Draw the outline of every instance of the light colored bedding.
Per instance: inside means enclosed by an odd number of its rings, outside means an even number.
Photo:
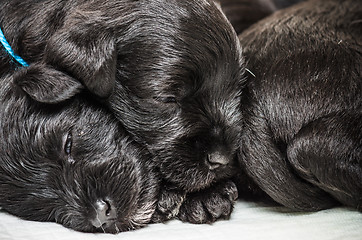
[[[275,239],[280,240],[284,239],[289,240],[333,240],[362,240],[362,213],[346,208],[337,208],[311,213],[292,213],[281,207],[270,207],[254,203],[240,201],[237,203],[230,220],[219,221],[211,225],[195,225],[173,220],[165,224],[152,224],[142,229],[131,232],[124,232],[117,235],[105,234],[97,234],[81,233],[70,230],[56,223],[45,223],[26,221],[0,211],[0,240],[84,240],[106,240],[110,239],[133,240],[158,240],[162,239],[173,240],[191,240],[195,239],[216,240],[257,240],[264,239],[271,240]]]

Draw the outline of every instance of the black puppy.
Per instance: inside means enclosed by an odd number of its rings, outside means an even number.
[[[150,222],[156,207],[159,182],[153,169],[150,155],[128,138],[120,124],[111,114],[90,101],[80,97],[72,98],[69,89],[49,89],[37,84],[37,79],[20,80],[15,83],[11,68],[4,69],[4,64],[8,62],[8,67],[13,67],[8,55],[1,50],[0,105],[0,207],[7,212],[28,220],[45,221],[53,221],[78,231],[115,233],[141,227]],[[48,93],[48,104],[40,103],[26,93],[42,95],[44,91],[52,91],[54,102]],[[64,75],[55,73],[48,78],[56,82],[64,80]],[[22,74],[22,69],[14,74]],[[59,96],[64,100],[59,102]]]
[[[237,194],[236,186],[226,179],[233,175],[240,132],[240,89],[242,88],[244,71],[239,41],[231,25],[212,0],[195,0],[191,1],[175,0],[133,1],[129,0],[63,1],[36,1],[12,0],[4,1],[0,14],[0,24],[16,52],[29,62],[31,66],[18,77],[24,79],[36,79],[38,85],[77,89],[74,93],[85,87],[114,112],[116,116],[138,142],[144,144],[155,157],[159,171],[165,182],[164,190],[171,195],[162,195],[159,210],[168,217],[178,215],[182,220],[200,223],[228,217]],[[55,83],[48,76],[57,71],[67,74],[80,82],[65,81]],[[48,94],[40,95],[28,93],[41,102],[48,102]],[[179,208],[187,192],[194,192],[183,205]]]
[[[235,29],[238,35],[239,34],[253,24],[280,9],[285,8],[292,5],[304,0],[214,0],[219,3],[223,11]]]
[[[248,68],[256,75],[248,79],[243,98],[243,124],[240,162],[247,172],[264,191],[276,201],[288,207],[299,210],[317,210],[334,206],[336,200],[343,204],[362,210],[362,77],[361,73],[362,53],[362,6],[358,0],[334,1],[312,0],[281,11],[253,26],[239,36],[248,62]]]

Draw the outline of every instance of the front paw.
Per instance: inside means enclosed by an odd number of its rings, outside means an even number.
[[[185,201],[182,205],[179,211],[178,218],[183,221],[197,224],[208,223],[212,223],[219,219],[228,219],[233,209],[233,206],[238,196],[237,186],[231,181],[225,181],[227,182],[220,183],[207,189],[197,192],[188,194]]]
[[[176,217],[178,215],[180,207],[184,201],[186,196],[186,192],[183,191],[178,189],[173,188],[169,186],[163,186],[163,189],[161,190],[156,209],[155,213],[153,214],[152,221],[154,223],[164,222],[171,219]]]

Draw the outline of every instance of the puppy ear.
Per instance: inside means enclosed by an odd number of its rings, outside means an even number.
[[[65,71],[75,78],[82,82],[85,87],[92,93],[101,98],[108,98],[113,92],[115,81],[117,56],[116,45],[113,36],[108,32],[99,30],[89,29],[89,26],[83,26],[80,24],[74,29],[67,29],[63,31],[58,31],[51,39],[48,43],[45,53],[45,61],[49,64]],[[80,32],[79,28],[85,29]]]
[[[62,72],[45,65],[38,64],[34,64],[26,68],[19,69],[14,76],[14,82],[27,93],[30,97],[39,102],[52,104],[61,102],[71,98],[78,93],[84,88],[81,83],[72,78],[68,75]]]

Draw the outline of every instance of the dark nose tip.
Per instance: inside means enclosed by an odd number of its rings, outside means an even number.
[[[209,167],[212,170],[219,168],[219,167],[227,165],[229,162],[229,158],[223,154],[217,151],[218,152],[214,152],[207,155],[207,159]]]
[[[94,204],[95,215],[93,219],[91,221],[92,225],[97,228],[103,227],[107,227],[111,224],[115,222],[116,218],[116,210],[114,206],[110,201],[106,200],[97,200]]]

